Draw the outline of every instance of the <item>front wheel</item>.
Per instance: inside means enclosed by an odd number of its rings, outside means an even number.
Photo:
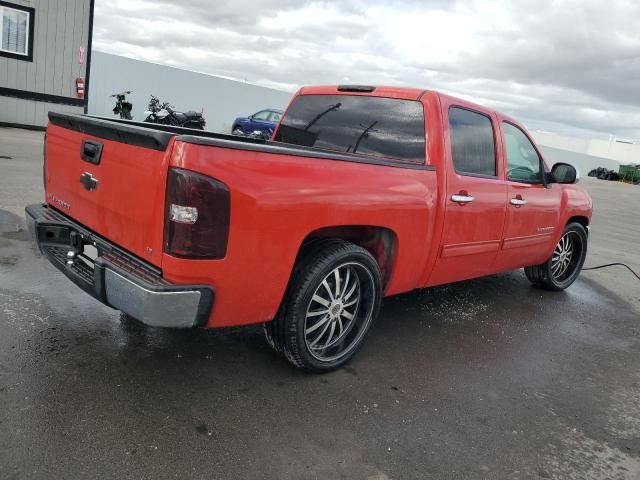
[[[378,314],[382,296],[382,284],[379,266],[370,253],[359,246],[340,240],[327,240],[316,243],[302,252],[293,274],[280,311],[272,322],[265,324],[265,333],[271,346],[299,369],[314,372],[325,372],[338,368],[350,360],[362,344],[369,329]]]
[[[232,131],[232,135],[240,136],[244,135],[244,132],[242,128],[238,126],[239,127],[235,127]]]
[[[566,227],[550,258],[543,264],[524,268],[525,274],[533,284],[549,290],[561,291],[567,288],[577,279],[585,261],[587,249],[587,232],[584,226],[578,223],[570,223]]]

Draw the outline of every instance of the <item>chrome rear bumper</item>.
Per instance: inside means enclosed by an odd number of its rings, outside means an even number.
[[[205,325],[214,300],[214,290],[208,285],[178,285],[167,282],[162,276],[160,270],[142,261],[46,205],[31,205],[26,208],[27,225],[40,251],[57,268],[79,287],[105,304],[128,314],[148,325],[156,327],[186,328]],[[91,259],[86,252],[87,246],[93,247],[98,255]]]

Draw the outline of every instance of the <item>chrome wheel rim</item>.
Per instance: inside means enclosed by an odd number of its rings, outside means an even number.
[[[580,253],[578,249],[581,248],[580,239],[575,232],[567,232],[559,241],[552,255],[551,262],[551,272],[554,279],[558,281],[564,281],[574,273]]]
[[[315,359],[325,362],[331,362],[345,356],[356,347],[366,332],[373,312],[375,293],[375,284],[370,271],[358,262],[346,262],[336,267],[324,277],[314,292],[306,310],[304,328],[305,343],[309,352]]]

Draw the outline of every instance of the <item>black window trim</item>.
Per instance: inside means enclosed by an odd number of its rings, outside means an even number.
[[[502,180],[498,172],[498,159],[497,142],[496,129],[492,118],[489,114],[463,106],[455,104],[451,104],[447,111],[447,115],[449,135],[449,150],[451,154],[451,161],[454,170],[458,175],[463,176],[488,179],[493,180]],[[453,158],[453,154],[451,136],[450,112],[452,108],[457,108],[481,115],[487,118],[490,122],[493,134],[494,146],[494,162],[496,174],[494,175],[489,175],[459,171],[456,167]]]
[[[516,128],[525,136],[532,146],[538,157],[540,170],[539,173],[540,177],[539,181],[530,181],[511,179],[508,175],[508,161],[505,136],[504,135],[504,131],[501,129],[503,139],[503,143],[505,167],[505,180],[511,182],[532,185],[542,185],[546,188],[549,184],[546,180],[547,174],[543,158],[534,141],[530,137],[525,130],[511,121],[507,120],[502,120],[501,123],[506,123]]]
[[[29,14],[28,36],[27,53],[26,55],[8,52],[0,49],[0,57],[5,57],[24,61],[33,62],[33,49],[34,41],[35,19],[35,8],[12,3],[6,1],[0,0],[0,7],[4,7],[25,12]]]

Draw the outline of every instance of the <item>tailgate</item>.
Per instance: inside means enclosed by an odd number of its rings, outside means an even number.
[[[49,113],[50,122],[47,129],[45,157],[46,202],[103,237],[156,266],[161,266],[162,252],[164,209],[164,197],[169,156],[171,150],[173,134],[133,125],[77,115]]]

